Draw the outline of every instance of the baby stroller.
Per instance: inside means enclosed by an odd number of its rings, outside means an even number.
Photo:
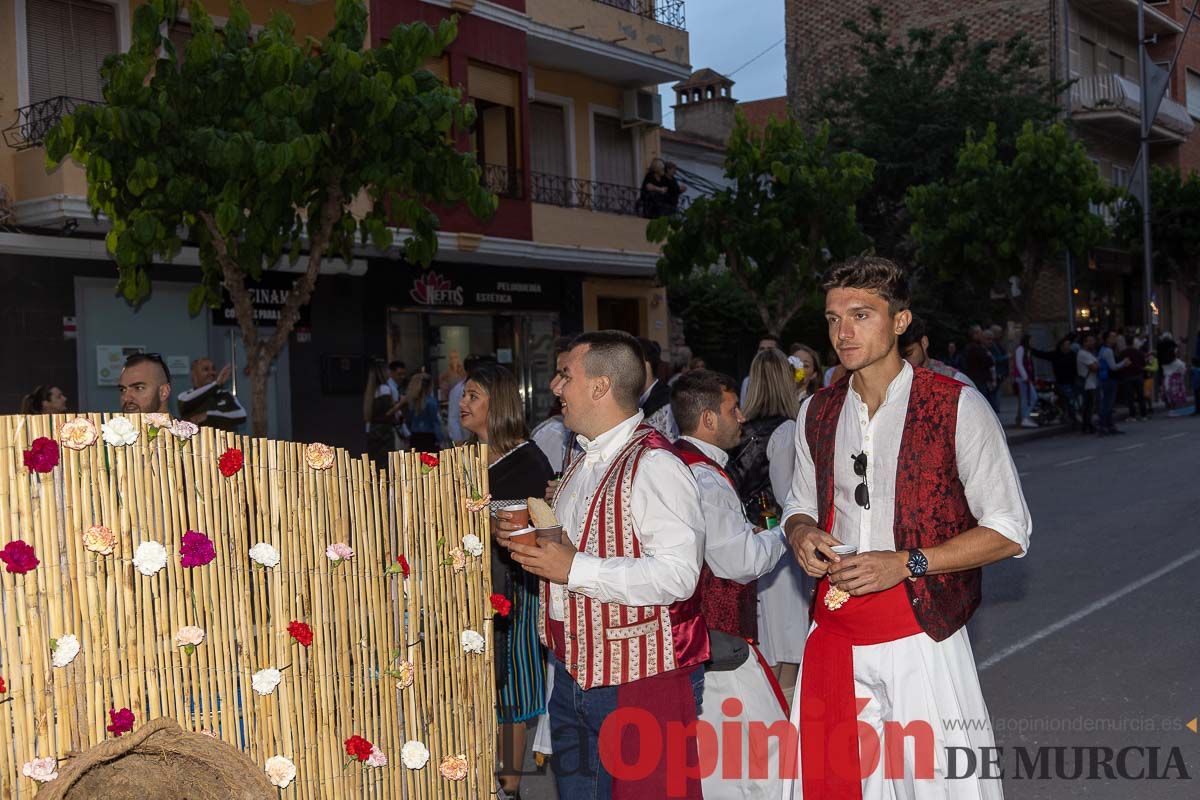
[[[1042,379],[1036,379],[1035,386],[1038,401],[1028,416],[1039,426],[1058,424],[1062,418],[1062,412],[1056,400],[1053,383]]]

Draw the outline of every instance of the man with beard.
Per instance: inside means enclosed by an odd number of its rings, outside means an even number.
[[[153,353],[135,353],[127,358],[118,383],[118,390],[122,411],[129,413],[169,413],[169,399],[171,395],[171,378],[165,362],[160,355]]]

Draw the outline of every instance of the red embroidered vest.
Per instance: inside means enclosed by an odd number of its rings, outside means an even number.
[[[582,594],[566,591],[565,647],[565,666],[582,689],[625,684],[666,672],[699,664],[709,659],[709,643],[698,591],[689,599],[666,606],[631,606],[597,601]],[[642,557],[641,545],[631,511],[632,484],[642,456],[651,449],[664,449],[675,452],[669,441],[654,429],[642,423],[612,461],[589,501],[578,550],[601,558]],[[553,647],[547,635],[551,599],[548,581],[542,583],[539,635],[544,646]],[[558,493],[569,484],[585,459],[577,456],[568,467],[560,483]]]
[[[934,546],[976,526],[957,469],[955,440],[959,395],[964,385],[926,369],[914,368],[912,386],[897,463],[894,534],[896,551]],[[913,581],[904,580],[914,613],[923,630],[934,640],[943,641],[967,623],[981,601],[981,568],[925,577]],[[835,456],[844,457],[836,448],[837,424],[849,390],[849,376],[815,394],[807,411],[805,435],[814,460],[821,519],[817,523],[825,528],[832,512]]]
[[[706,562],[701,571],[698,590],[700,597],[702,614],[709,628],[752,641],[757,642],[757,597],[756,580],[743,584],[716,576]],[[682,459],[690,468],[696,464],[703,464],[715,470],[730,483],[736,493],[733,481],[723,468],[688,441],[681,439],[674,444]]]

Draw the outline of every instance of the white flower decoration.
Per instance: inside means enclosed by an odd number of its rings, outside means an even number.
[[[337,563],[351,559],[355,557],[354,551],[347,543],[335,543],[328,546],[326,550],[326,556],[332,562]]]
[[[168,558],[167,552],[163,545],[154,541],[144,541],[138,545],[133,558],[134,565],[143,576],[153,576],[166,565]]]
[[[387,766],[388,762],[388,758],[378,747],[373,745],[369,756],[364,763],[367,767],[371,767],[375,768]]]
[[[76,657],[80,650],[80,644],[77,637],[73,634],[66,634],[57,638],[53,647],[52,664],[55,667],[64,667],[70,664]]]
[[[33,780],[39,782],[46,782],[54,780],[59,777],[57,770],[57,762],[56,758],[52,756],[41,758],[36,758],[24,764],[22,769],[22,773]]]
[[[249,549],[249,556],[252,561],[265,567],[270,568],[277,566],[280,562],[280,555],[277,549],[270,544],[265,542],[259,542]]]
[[[484,652],[485,646],[485,640],[483,636],[474,630],[467,629],[462,631],[460,635],[460,642],[464,652],[480,654]]]
[[[170,423],[168,429],[170,433],[178,439],[186,441],[194,436],[199,432],[199,428],[196,424],[186,420],[176,419]]]
[[[204,629],[197,626],[181,626],[175,634],[175,642],[178,647],[194,647],[200,644],[204,641],[205,635]]]
[[[101,426],[103,440],[108,444],[115,447],[131,445],[138,440],[140,432],[126,416],[115,416]]]
[[[468,534],[462,538],[462,545],[464,550],[470,555],[474,557],[480,557],[483,553],[483,546],[482,542],[478,536],[473,534]]]
[[[171,418],[169,414],[163,413],[148,413],[143,416],[144,421],[151,426],[159,428],[165,428],[171,426]]]
[[[428,749],[422,742],[414,740],[409,740],[403,746],[401,752],[401,761],[404,766],[411,770],[415,770],[422,769],[428,762],[430,757],[430,753]]]
[[[252,677],[252,686],[255,692],[261,695],[268,695],[273,693],[281,681],[282,675],[280,670],[273,668],[266,668],[255,673]]]
[[[295,764],[289,759],[280,755],[269,757],[265,763],[265,771],[271,783],[280,788],[286,788],[296,776],[297,772]]]

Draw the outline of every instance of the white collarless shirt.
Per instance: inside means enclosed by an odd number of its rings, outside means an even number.
[[[913,369],[906,361],[888,388],[885,400],[871,417],[852,380],[837,423],[834,462],[834,536],[840,543],[856,545],[860,551],[895,551],[894,518],[896,499],[896,472],[913,379]],[[1022,557],[1028,549],[1033,523],[1001,424],[982,394],[969,387],[962,388],[959,398],[955,443],[957,468],[971,512],[981,526],[994,530],[1020,545]],[[819,520],[815,465],[805,432],[809,402],[803,403],[795,426],[795,466],[783,521],[798,513]],[[866,451],[870,509],[859,506],[854,499],[855,488],[862,482],[853,472],[853,456]]]
[[[771,571],[785,553],[786,548],[781,527],[756,534],[753,525],[746,519],[741,501],[729,480],[707,464],[698,463],[690,466],[699,489],[705,529],[705,560],[715,576],[745,584]],[[729,457],[724,450],[700,439],[685,435],[680,439],[690,443],[724,469]]]
[[[671,450],[653,449],[643,454],[631,486],[630,509],[641,547],[642,558],[620,557],[601,558],[582,552],[576,553],[565,588],[603,602],[634,606],[667,605],[693,596],[704,557],[705,528],[696,481],[687,466]],[[615,457],[628,442],[645,415],[640,411],[593,440],[577,436],[583,461],[560,491],[555,501],[555,512],[572,544],[578,546],[594,494]],[[563,585],[550,583],[551,618],[565,620],[566,596]]]

